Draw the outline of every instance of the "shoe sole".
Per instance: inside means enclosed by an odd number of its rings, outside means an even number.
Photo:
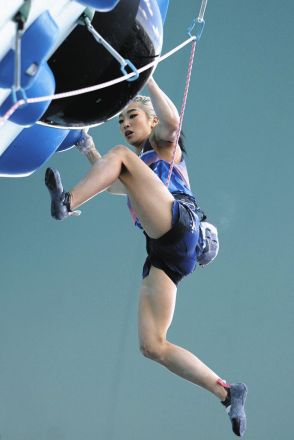
[[[63,190],[61,181],[59,173],[50,168],[47,168],[45,175],[45,184],[50,192],[50,193],[52,197],[56,197],[56,193],[57,191],[62,193]],[[60,192],[60,188],[62,188],[61,190]]]
[[[241,437],[240,429],[240,425],[239,420],[234,418],[234,419],[231,420],[232,424],[232,429],[235,434],[236,435],[240,437]]]
[[[58,172],[50,168],[47,168],[45,175],[45,184],[48,189],[51,199],[51,216],[55,218],[55,219],[62,220],[64,217],[64,215],[58,207],[60,203],[60,196],[62,195],[63,189],[63,188],[60,176]]]
[[[241,437],[244,435],[246,427],[242,433],[241,432],[240,420],[237,418],[232,418],[231,421],[232,425],[232,429],[235,435]],[[245,406],[245,404],[247,396],[248,390],[246,385],[244,383],[243,398],[243,409]],[[246,425],[246,417],[245,410],[244,408],[245,422],[245,427]]]

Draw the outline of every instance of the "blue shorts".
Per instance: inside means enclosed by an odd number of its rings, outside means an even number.
[[[143,269],[143,279],[149,274],[151,265],[164,271],[176,286],[182,278],[195,270],[197,263],[197,253],[196,248],[199,237],[199,228],[200,222],[197,214],[182,202],[174,200],[172,210],[172,228],[168,232],[158,239],[149,238],[145,232],[146,240],[147,257]]]

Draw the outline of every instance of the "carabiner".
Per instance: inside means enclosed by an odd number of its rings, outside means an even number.
[[[203,19],[195,18],[192,23],[188,29],[188,33],[190,37],[193,37],[192,32],[196,25],[197,25],[197,28],[195,29],[196,33],[195,37],[196,37],[197,42],[199,41],[202,35],[204,28],[205,24],[205,20]]]
[[[120,68],[123,75],[127,75],[130,73],[134,73],[135,75],[126,79],[129,81],[134,81],[138,79],[139,77],[139,73],[137,69],[133,63],[128,59],[124,59],[125,63],[123,64],[121,64],[121,68]],[[133,72],[127,72],[126,67],[128,66],[132,71]]]

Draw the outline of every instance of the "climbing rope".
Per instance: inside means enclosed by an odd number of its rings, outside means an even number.
[[[202,1],[198,17],[194,19],[191,25],[188,29],[188,33],[192,39],[193,37],[191,34],[196,25],[196,35],[192,41],[192,46],[190,56],[188,69],[183,99],[181,109],[178,129],[177,131],[175,145],[173,150],[173,154],[168,176],[165,184],[168,188],[174,166],[177,147],[180,137],[184,116],[189,89],[192,71],[196,48],[197,44],[200,39],[205,25],[204,16],[208,0],[202,0]]]
[[[196,41],[198,40],[194,39],[192,45],[188,70],[185,87],[184,95],[181,108],[179,124],[176,136],[175,146],[173,152],[172,162],[171,162],[168,176],[166,182],[166,186],[168,187],[170,182],[171,176],[175,162],[175,159],[177,147],[181,133],[182,126],[183,122],[185,109],[188,95],[190,82],[191,78],[193,63],[195,54],[196,46]]]

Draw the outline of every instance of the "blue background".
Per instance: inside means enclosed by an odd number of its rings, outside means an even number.
[[[169,334],[171,340],[191,350],[227,381],[245,381],[249,386],[247,439],[292,440],[293,378],[293,214],[293,76],[293,1],[285,0],[280,5],[274,0],[244,1],[208,2],[205,31],[198,46],[184,124],[191,184],[202,206],[219,229],[221,248],[219,256],[213,265],[197,271],[180,285],[174,322]],[[233,438],[228,418],[221,406],[211,394],[178,378],[140,355],[138,348],[136,322],[138,291],[145,254],[143,237],[132,225],[123,198],[104,194],[84,205],[82,216],[61,223],[53,221],[49,214],[49,198],[43,182],[46,165],[57,167],[61,172],[65,186],[69,188],[81,178],[88,169],[87,161],[75,149],[56,155],[38,172],[29,178],[0,180],[1,205],[0,352],[0,440],[135,440],[192,438],[201,440]],[[171,1],[165,25],[164,53],[186,39],[186,29],[198,13],[200,2],[185,0],[185,2]],[[180,109],[189,55],[187,48],[158,66],[154,77]],[[121,141],[116,119],[90,131],[102,153]]]

